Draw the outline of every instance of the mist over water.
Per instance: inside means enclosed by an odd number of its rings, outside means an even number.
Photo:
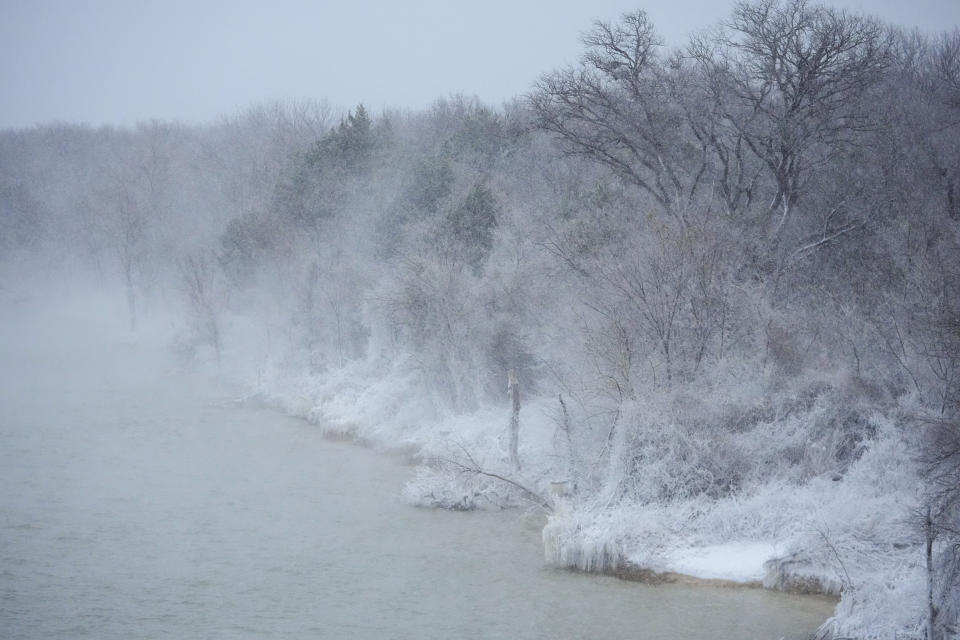
[[[185,367],[168,349],[161,322],[132,334],[126,327],[120,295],[92,297],[61,295],[56,305],[41,308],[34,300],[5,300],[0,337],[0,623],[7,638],[306,637],[355,638],[613,638],[641,636],[667,638],[803,637],[829,615],[833,602],[753,590],[641,585],[543,568],[538,518],[511,513],[455,513],[407,507],[397,496],[411,469],[390,458],[348,443],[326,441],[315,426],[265,410],[237,405],[234,392],[214,383],[212,376]]]

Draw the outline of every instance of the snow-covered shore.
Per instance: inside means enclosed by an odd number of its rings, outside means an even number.
[[[839,597],[836,613],[820,630],[820,637],[888,638],[892,629],[903,637],[922,637],[924,569],[921,541],[911,518],[919,484],[913,470],[903,464],[903,452],[912,446],[887,416],[872,416],[873,440],[842,478],[816,478],[800,486],[786,482],[749,487],[721,499],[699,498],[647,504],[609,504],[600,499],[555,498],[555,488],[567,480],[554,397],[526,398],[521,414],[520,455],[522,471],[511,470],[508,463],[508,405],[485,406],[468,413],[447,413],[419,387],[412,363],[359,361],[340,370],[311,375],[265,360],[232,369],[257,399],[315,423],[332,435],[351,437],[380,449],[409,452],[420,465],[414,477],[403,490],[403,498],[416,505],[456,509],[519,507],[538,508],[520,490],[495,476],[507,477],[545,497],[553,506],[543,533],[546,562],[555,566],[632,577],[690,578],[721,584],[736,584]]]

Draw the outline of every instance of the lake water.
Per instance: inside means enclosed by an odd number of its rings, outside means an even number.
[[[224,391],[199,374],[186,372],[163,348],[146,346],[122,332],[113,337],[93,314],[58,312],[27,316],[8,307],[0,324],[0,636],[7,638],[458,638],[660,638],[803,638],[831,614],[832,602],[755,590],[665,585],[657,587],[545,568],[542,561],[538,520],[512,513],[450,513],[412,508],[397,497],[411,470],[399,461],[352,444],[325,440],[314,426],[272,412],[236,406]]]

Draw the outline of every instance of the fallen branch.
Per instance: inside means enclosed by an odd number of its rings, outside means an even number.
[[[463,453],[467,460],[467,462],[450,458],[441,458],[442,461],[457,468],[463,473],[469,473],[496,479],[512,486],[518,489],[532,499],[534,503],[543,508],[548,512],[552,512],[553,508],[549,501],[537,492],[530,489],[517,481],[493,472],[484,470],[481,465],[477,462],[466,448],[458,442],[457,445]]]

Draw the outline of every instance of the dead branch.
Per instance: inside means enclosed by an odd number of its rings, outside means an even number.
[[[474,458],[463,444],[457,443],[458,448],[461,450],[466,458],[466,462],[450,458],[440,458],[440,460],[460,470],[460,472],[492,478],[510,485],[518,489],[530,498],[534,503],[543,508],[549,513],[553,511],[553,508],[549,501],[537,492],[529,488],[518,481],[484,469]]]

